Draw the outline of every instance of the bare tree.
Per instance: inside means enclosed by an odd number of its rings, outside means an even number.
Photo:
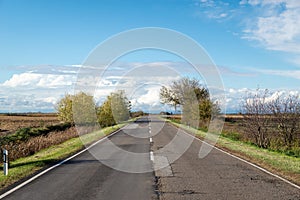
[[[266,98],[268,94],[268,90],[263,91],[259,89],[258,88],[255,94],[248,94],[247,98],[245,100],[244,104],[242,105],[243,111],[244,126],[246,134],[250,137],[250,139],[254,140],[253,142],[260,147],[264,148],[268,148],[270,144],[270,140],[268,136],[270,117],[270,112],[268,104],[267,106]]]
[[[300,100],[299,95],[289,95],[288,97],[280,96],[279,96],[269,104],[270,109],[272,112],[274,116],[274,120],[276,123],[278,132],[282,139],[285,146],[289,148],[291,148],[292,145],[295,141],[300,131]]]
[[[164,86],[160,89],[160,99],[161,103],[166,104],[172,105],[174,108],[176,113],[177,109],[177,106],[181,104],[180,103],[179,99],[175,93],[174,92],[174,91]]]

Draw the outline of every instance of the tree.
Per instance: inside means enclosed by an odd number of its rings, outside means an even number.
[[[131,104],[130,103],[125,95],[124,91],[118,91],[110,94],[105,101],[97,110],[98,121],[100,125],[100,126],[104,127],[114,125],[121,122],[129,119],[130,115]]]
[[[199,102],[199,110],[200,118],[204,120],[206,119],[210,119],[213,115],[214,116],[218,115],[221,111],[219,106],[218,103],[214,103],[209,99],[204,99]]]
[[[290,149],[293,143],[296,139],[296,135],[300,133],[300,100],[299,95],[290,95],[287,97],[281,96],[277,96],[277,98],[270,103],[269,106],[271,111],[274,116],[273,118],[277,125],[277,129],[280,136],[285,146]]]
[[[183,78],[181,79],[173,82],[170,87],[172,92],[173,92],[178,100],[180,105],[186,104],[189,101],[193,99],[195,99],[199,101],[206,99],[209,99],[209,94],[208,90],[204,87],[200,85],[199,80],[195,79]]]
[[[128,120],[130,116],[131,103],[127,98],[125,95],[125,92],[122,90],[120,90],[116,92],[111,94],[111,101],[112,111],[115,119],[117,123],[119,123]]]
[[[80,93],[73,95],[68,94],[63,98],[60,100],[56,106],[56,109],[58,112],[59,119],[65,122],[72,123],[85,124],[97,122],[96,121],[94,117],[95,115],[95,103],[93,99],[93,96],[85,94],[84,92],[80,92]]]
[[[96,122],[97,124],[96,109],[96,105],[93,96],[86,94],[83,92],[79,92],[79,93],[73,96],[73,119],[76,124],[79,125],[87,126],[88,125],[95,125]]]
[[[200,118],[204,126],[207,126],[208,120],[220,113],[220,109],[217,103],[211,102],[208,89],[202,86],[197,79],[182,78],[181,80],[175,81],[168,87],[163,86],[160,91],[160,99],[161,103],[166,104],[173,105],[175,108],[175,112],[177,106],[181,106],[183,115],[182,118],[184,123],[188,123],[189,125],[198,126]]]
[[[73,115],[72,106],[73,96],[68,94],[66,94],[64,98],[63,98],[57,103],[56,107],[55,107],[58,113],[59,120],[70,123],[73,123]]]
[[[108,96],[104,103],[97,109],[97,113],[98,121],[101,127],[105,127],[115,125],[116,123],[115,118],[114,120],[111,104],[111,96]]]
[[[206,121],[211,118],[213,114],[218,114],[220,111],[218,104],[214,103],[210,100],[210,97],[208,89],[202,86],[197,79],[182,78],[181,80],[175,81],[168,87],[163,86],[160,91],[160,97],[161,103],[166,104],[172,105],[176,108],[179,104],[182,108],[184,114],[185,112],[185,117],[195,120],[198,118],[203,119],[201,120]]]
[[[180,102],[178,98],[174,92],[170,89],[164,86],[162,86],[162,88],[160,90],[160,99],[161,103],[166,104],[172,105],[174,108],[176,114],[177,108],[177,106],[180,105]]]
[[[270,148],[278,150],[279,149],[290,150],[294,147],[299,147],[300,125],[300,99],[299,95],[280,95],[276,96],[276,93],[270,94],[268,90],[263,90],[257,89],[256,93],[248,95],[243,105],[243,111],[245,132],[256,145],[263,148]]]
[[[242,104],[243,112],[243,117],[244,125],[246,133],[250,138],[250,139],[254,140],[253,142],[260,147],[264,148],[268,148],[270,144],[270,139],[268,135],[270,120],[271,120],[269,107],[267,103],[266,98],[268,94],[268,90],[263,90],[257,89],[256,93],[254,94],[248,94],[243,105]]]

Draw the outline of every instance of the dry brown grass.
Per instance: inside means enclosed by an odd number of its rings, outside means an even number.
[[[26,141],[23,141],[11,143],[4,145],[3,148],[8,150],[9,151],[10,161],[12,161],[18,158],[25,157],[33,154],[41,150],[57,144],[59,144],[67,140],[78,136],[75,127],[72,127],[64,131],[58,131],[47,133],[49,134],[30,138]]]
[[[0,147],[9,150],[10,162],[18,158],[25,157],[33,154],[45,148],[49,147],[53,145],[59,144],[71,138],[78,136],[75,127],[71,127],[63,131],[53,131],[44,135],[29,138],[28,140],[11,142]],[[60,123],[56,114],[43,114],[37,113],[39,114],[15,114],[17,115],[0,114],[0,138],[6,135],[13,133],[22,128],[32,127],[33,128],[40,128],[56,125]]]

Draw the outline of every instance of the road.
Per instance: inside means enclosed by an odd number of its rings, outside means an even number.
[[[110,200],[118,199],[131,200],[137,199],[141,200],[158,199],[154,191],[154,185],[155,181],[153,172],[143,173],[128,173],[115,170],[101,163],[92,155],[98,151],[101,151],[108,141],[106,140],[94,146],[92,149],[91,149],[58,167],[4,198],[7,200],[93,200],[97,199]],[[148,134],[148,128],[142,119],[134,123],[138,126],[134,129],[123,129],[108,139],[125,150],[138,153],[147,152],[148,157],[145,157],[137,163],[132,162],[132,168],[141,163],[151,168],[152,164],[149,157],[150,143],[148,138],[137,138],[132,136],[139,135]],[[126,165],[127,157],[122,157],[117,163]],[[111,161],[116,158],[111,154]],[[126,134],[130,130],[130,135]]]
[[[165,123],[154,116],[142,118],[122,129],[108,139],[104,140],[85,152],[40,177],[4,198],[8,200],[27,199],[33,200],[38,199],[47,200],[64,199],[62,200],[75,199],[106,199],[110,200],[119,199],[141,200],[148,199],[220,199],[300,199],[300,190],[252,166],[215,149],[204,159],[199,159],[198,154],[201,144],[199,140],[190,140],[190,136],[171,125]],[[126,151],[121,152],[115,149],[105,148],[112,144]],[[189,146],[181,145],[181,140]],[[156,169],[155,173],[151,172],[152,167]],[[159,192],[159,198],[156,192],[157,188]],[[133,152],[127,155],[126,152]]]
[[[202,143],[198,140],[194,140],[186,152],[177,160],[170,164],[171,173],[167,168],[158,171],[156,174],[161,175],[159,179],[160,191],[160,198],[173,200],[180,199],[193,199],[197,200],[202,199],[228,199],[232,200],[245,199],[249,200],[268,199],[274,200],[293,199],[300,200],[300,190],[252,166],[222,152],[216,149],[212,150],[209,155],[202,159],[197,158]],[[153,137],[153,143],[152,150],[155,152],[166,145],[174,136],[178,129],[169,124],[165,124],[163,130],[163,134],[158,134]],[[152,123],[152,130],[161,128],[160,123]],[[167,153],[161,153],[163,156],[170,157],[175,155]]]

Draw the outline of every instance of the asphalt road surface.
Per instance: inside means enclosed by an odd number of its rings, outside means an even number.
[[[56,168],[4,198],[7,200],[94,200],[98,199],[105,200],[135,200],[133,199],[141,200],[158,199],[154,191],[154,187],[155,181],[153,172],[143,173],[129,173],[116,170],[103,164],[91,154],[98,153],[109,141],[104,141],[95,146],[89,151],[87,151],[71,160]],[[137,126],[133,129],[125,129],[120,131],[108,139],[126,151],[140,153],[147,152],[148,156],[138,161],[140,163],[132,163],[132,168],[141,163],[152,166],[149,155],[150,147],[149,138],[141,138],[133,137],[137,134],[142,135],[148,133],[148,128],[143,119],[135,123]],[[126,165],[128,158],[122,157],[117,163]],[[115,155],[110,154],[111,160],[115,160]],[[124,132],[130,132],[130,136]]]
[[[109,138],[99,143],[87,151],[45,174],[4,198],[17,200],[21,199],[32,200],[38,199],[47,200],[61,199],[63,200],[94,199],[116,200],[123,199],[137,200],[150,199],[228,199],[300,199],[300,190],[281,180],[263,172],[252,166],[215,149],[206,157],[202,159],[198,159],[198,153],[202,143],[197,140],[190,140],[190,136],[171,125],[165,123],[154,116],[143,118],[127,126]],[[120,149],[111,149],[110,144],[116,145]],[[155,173],[151,172],[152,168],[156,169]]]
[[[198,140],[194,140],[186,152],[177,160],[169,166],[155,173],[159,175],[159,182],[160,198],[169,200],[184,199],[193,199],[197,200],[202,199],[220,199],[239,200],[237,199],[257,200],[261,199],[280,200],[300,199],[300,190],[250,165],[228,155],[216,149],[212,150],[209,155],[202,159],[197,158],[202,143]],[[173,138],[178,129],[169,124],[165,124],[161,133],[154,136],[152,150],[156,152],[167,144]],[[158,121],[151,124],[152,130],[161,129],[161,122]],[[173,153],[164,152],[160,154],[170,160],[168,157],[174,157]]]

